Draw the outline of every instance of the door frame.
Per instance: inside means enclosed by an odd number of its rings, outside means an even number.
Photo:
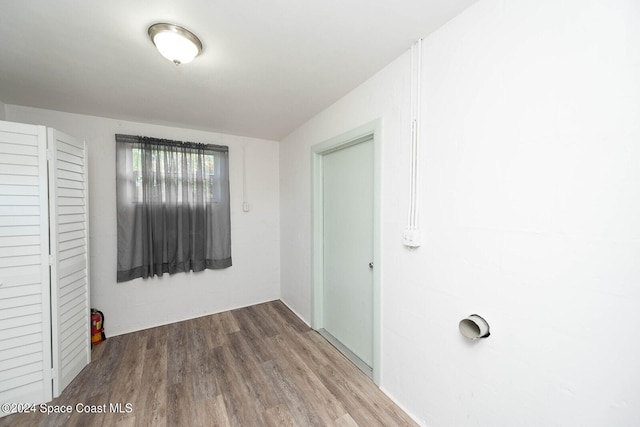
[[[311,201],[311,241],[312,321],[311,327],[316,330],[323,329],[323,288],[324,284],[323,229],[324,216],[323,211],[323,156],[371,139],[373,143],[373,264],[373,338],[373,362],[372,371],[374,384],[380,385],[381,372],[380,368],[381,346],[381,279],[382,275],[381,236],[381,148],[382,121],[378,119],[311,147],[311,174],[312,178]]]

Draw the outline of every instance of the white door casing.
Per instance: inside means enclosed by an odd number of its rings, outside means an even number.
[[[336,286],[325,289],[325,274],[339,278],[341,273],[334,274],[337,270],[352,265],[363,284],[367,276],[370,290],[369,302],[365,303],[356,301],[354,311],[359,311],[363,320],[367,311],[370,320],[369,355],[362,351],[364,341],[354,344],[338,342],[338,348],[346,346],[345,354],[354,353],[358,360],[354,362],[378,384],[380,380],[380,307],[381,281],[381,225],[380,221],[381,197],[381,141],[381,120],[376,120],[351,131],[314,146],[311,150],[312,198],[312,327],[322,333],[329,332],[325,327],[333,328],[332,319],[325,318],[333,312],[339,312],[349,309],[331,303],[325,308],[325,297],[337,292],[338,295],[345,290]],[[359,227],[359,223],[340,231],[340,219],[327,219],[335,224],[330,225],[329,233],[355,233],[346,240],[358,240],[354,236],[363,235],[365,229],[369,229],[369,251],[367,255],[354,255],[349,262],[342,262],[339,256],[327,260],[337,268],[325,267],[325,255],[338,254],[344,249],[338,244],[337,248],[325,248],[325,207],[324,192],[325,188],[324,163],[328,156],[338,155],[328,163],[340,163],[347,160],[345,154],[350,153],[362,163],[363,157],[356,153],[361,150],[371,156],[367,162],[371,165],[369,181],[372,185],[372,202],[362,202],[367,196],[363,194],[353,195],[354,190],[345,188],[337,194],[337,199],[328,201],[331,204],[345,205],[344,203],[357,202],[369,204],[372,221],[372,226]],[[330,208],[332,212],[340,213],[343,209]],[[357,222],[356,216],[344,222]],[[362,367],[363,363],[370,366],[369,372]],[[345,335],[337,338],[349,341],[349,337]],[[369,269],[369,262],[373,262],[373,268]],[[333,331],[337,335],[343,333]]]

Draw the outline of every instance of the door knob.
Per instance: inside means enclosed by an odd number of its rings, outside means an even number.
[[[374,265],[373,262],[371,262],[368,264],[370,269],[373,269]]]

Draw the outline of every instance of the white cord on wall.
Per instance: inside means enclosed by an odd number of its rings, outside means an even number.
[[[420,206],[419,199],[419,174],[420,170],[419,153],[420,120],[421,102],[421,74],[422,52],[422,39],[419,39],[411,48],[410,98],[411,132],[410,158],[409,171],[410,175],[409,192],[409,206],[407,228],[403,234],[403,241],[404,245],[412,248],[420,246],[421,240],[419,225],[419,210]]]

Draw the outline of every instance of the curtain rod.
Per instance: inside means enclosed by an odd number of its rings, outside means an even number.
[[[166,146],[177,146],[189,148],[200,148],[224,152],[228,152],[229,148],[228,146],[212,144],[208,144],[193,142],[189,142],[173,140],[152,137],[118,134],[117,134],[115,136],[116,142],[135,143],[152,144]]]

